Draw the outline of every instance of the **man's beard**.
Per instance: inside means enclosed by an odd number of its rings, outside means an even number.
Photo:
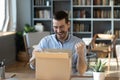
[[[67,32],[63,31],[58,33],[56,32],[57,39],[64,40],[66,38],[67,34]]]

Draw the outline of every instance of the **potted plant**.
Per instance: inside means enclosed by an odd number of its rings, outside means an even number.
[[[31,32],[37,32],[37,29],[36,31],[35,27],[28,25],[30,24],[25,24],[24,29],[24,34]]]
[[[91,69],[92,67],[93,72],[93,76],[94,80],[104,80],[105,78],[105,66],[106,62],[102,62],[99,58],[96,63],[93,65],[92,65]]]

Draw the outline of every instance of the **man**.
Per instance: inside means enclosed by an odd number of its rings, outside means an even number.
[[[33,51],[33,55],[31,59],[30,60],[30,64],[31,68],[35,68],[33,67],[33,63],[35,51],[42,51],[44,49],[68,49],[72,51],[72,69],[73,73],[78,71],[81,75],[82,74],[86,71],[87,67],[86,60],[86,47],[83,41],[79,38],[69,34],[70,24],[69,20],[68,19],[68,15],[67,13],[63,11],[58,11],[60,12],[56,12],[54,15],[53,20],[53,29],[55,33],[55,34],[50,35],[43,38],[38,45]]]

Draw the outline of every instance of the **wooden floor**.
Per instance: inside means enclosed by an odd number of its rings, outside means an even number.
[[[24,62],[17,61],[14,63],[6,66],[6,72],[29,72],[32,73],[30,72],[34,73],[35,71],[31,69],[30,69],[29,65]]]

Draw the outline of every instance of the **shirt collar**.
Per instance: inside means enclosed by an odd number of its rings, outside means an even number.
[[[68,32],[68,38],[63,42],[69,41],[71,37],[71,36]],[[59,41],[56,36],[56,33],[54,36],[57,41]]]

